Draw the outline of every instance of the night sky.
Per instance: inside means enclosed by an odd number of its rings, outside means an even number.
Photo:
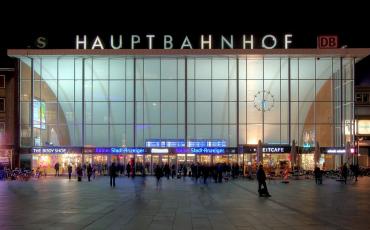
[[[36,38],[41,36],[47,38],[47,48],[74,48],[75,35],[87,35],[93,37],[97,35],[104,37],[111,35],[140,34],[138,35],[153,34],[159,37],[164,34],[170,34],[180,38],[188,35],[190,39],[194,38],[194,43],[199,42],[200,34],[212,34],[216,37],[221,34],[239,36],[253,34],[258,37],[267,34],[273,34],[279,37],[286,33],[294,34],[292,48],[316,48],[316,39],[318,35],[339,35],[339,46],[345,46],[349,48],[370,48],[369,21],[365,8],[360,6],[352,7],[348,5],[344,7],[338,4],[334,7],[330,5],[326,6],[313,4],[304,6],[304,12],[301,5],[296,10],[282,6],[260,7],[253,5],[244,6],[236,4],[222,5],[218,7],[211,7],[199,4],[193,5],[189,3],[177,6],[171,9],[159,10],[160,5],[147,6],[143,9],[130,5],[118,7],[104,5],[100,8],[96,5],[91,8],[85,5],[81,7],[62,5],[59,11],[34,8],[20,12],[9,10],[1,15],[0,60],[3,66],[8,64],[6,54],[6,48],[36,48],[35,43]],[[370,57],[356,64],[356,84],[366,84],[370,86]],[[18,20],[8,20],[16,16]]]

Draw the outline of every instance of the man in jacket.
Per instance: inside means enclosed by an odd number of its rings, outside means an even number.
[[[262,196],[265,194],[269,197],[271,196],[268,191],[266,183],[266,175],[263,168],[263,165],[260,165],[258,170],[257,172],[258,188],[259,195]],[[261,187],[263,184],[263,189],[261,189]]]
[[[109,167],[110,183],[111,188],[112,186],[115,187],[115,183],[116,173],[117,169],[115,165],[115,163],[114,161],[111,165],[110,169]]]

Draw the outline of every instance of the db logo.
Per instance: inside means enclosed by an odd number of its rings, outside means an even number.
[[[317,41],[317,45],[319,49],[333,49],[338,48],[338,36],[318,36]]]

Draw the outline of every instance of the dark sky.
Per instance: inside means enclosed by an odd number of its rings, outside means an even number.
[[[331,34],[339,35],[339,46],[345,45],[349,48],[370,48],[369,20],[366,6],[345,4],[325,5],[311,1],[309,5],[302,1],[298,7],[295,1],[288,7],[281,4],[272,5],[267,2],[260,5],[251,4],[243,5],[238,2],[222,2],[211,5],[187,2],[180,4],[174,5],[169,2],[166,9],[158,4],[143,3],[142,6],[128,4],[119,6],[114,4],[86,4],[81,6],[64,4],[54,4],[49,10],[32,3],[29,8],[25,7],[21,10],[17,7],[13,9],[3,8],[0,18],[1,22],[0,39],[0,59],[5,60],[6,48],[35,48],[35,39],[40,36],[48,38],[47,48],[74,48],[74,38],[76,34],[87,34],[91,36],[100,35],[104,37],[111,34],[154,34],[158,36],[168,33],[180,38],[186,35],[193,37],[199,42],[199,34],[234,34],[235,36],[254,33],[258,36],[271,33],[279,36],[285,33],[291,33],[295,36],[292,48],[316,48],[316,35]],[[369,78],[369,63],[368,58],[358,65],[357,77],[358,83],[367,83]],[[17,20],[10,20],[16,16]]]

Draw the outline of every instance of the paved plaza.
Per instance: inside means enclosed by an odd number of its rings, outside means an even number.
[[[160,230],[175,229],[218,229],[222,230],[233,229],[369,229],[370,223],[370,177],[362,177],[359,182],[345,185],[332,179],[325,179],[323,185],[315,185],[314,180],[291,180],[289,184],[284,184],[279,181],[273,181],[267,182],[272,198],[257,197],[257,182],[244,179],[233,180],[221,184],[209,183],[205,185],[200,182],[196,183],[189,178],[184,179],[163,179],[161,186],[157,189],[155,177],[118,178],[116,188],[109,187],[109,177],[100,177],[90,183],[84,178],[84,182],[78,183],[75,179],[70,181],[65,177],[49,177],[25,182],[17,181],[0,181],[0,229],[136,229],[156,229]]]

